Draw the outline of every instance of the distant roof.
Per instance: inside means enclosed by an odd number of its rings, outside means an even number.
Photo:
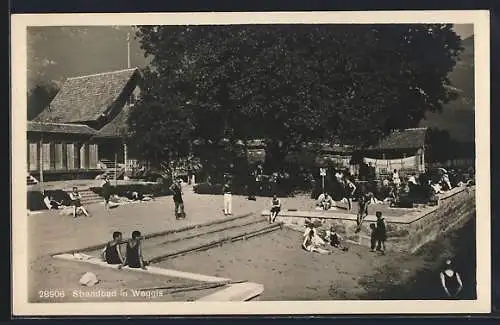
[[[94,121],[107,111],[111,104],[117,99],[133,76],[139,70],[136,68],[128,69],[90,75],[69,78],[65,80],[60,90],[52,101],[49,107],[40,113],[34,120],[40,122],[60,122],[65,123]]]
[[[107,124],[100,130],[96,133],[95,138],[113,138],[122,137],[127,134],[128,130],[128,122],[127,122],[130,111],[130,109],[128,106],[124,106],[122,110],[116,115],[114,119]]]
[[[409,129],[399,130],[394,131],[385,138],[380,141],[378,145],[372,147],[369,149],[416,149],[421,147],[425,145],[426,137],[427,132],[428,128],[413,128]]]
[[[96,131],[88,126],[81,124],[59,123],[47,123],[28,121],[27,126],[27,131],[30,132],[58,133],[81,134],[88,135],[92,135],[96,133]]]

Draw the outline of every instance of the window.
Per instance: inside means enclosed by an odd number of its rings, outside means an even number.
[[[51,147],[50,143],[43,143],[42,146],[42,164],[43,170],[49,170],[51,166]]]
[[[30,171],[34,171],[38,169],[38,158],[39,160],[38,151],[38,143],[34,142],[30,142],[28,148],[28,167]]]
[[[98,145],[96,144],[90,144],[89,147],[89,168],[93,169],[97,168],[98,158]]]
[[[80,168],[87,169],[88,167],[88,144],[82,144],[80,148]]]
[[[70,169],[75,169],[75,148],[74,143],[68,143],[67,146],[67,168]]]
[[[55,143],[54,146],[54,153],[55,165],[55,169],[59,170],[63,169],[63,147],[62,143]]]

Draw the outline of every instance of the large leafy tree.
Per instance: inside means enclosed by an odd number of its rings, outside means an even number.
[[[138,33],[143,51],[152,57],[152,69],[146,74],[150,84],[142,101],[135,111],[142,111],[141,123],[134,123],[134,113],[130,119],[137,137],[158,139],[165,147],[153,146],[154,142],[143,143],[144,154],[151,156],[179,150],[182,141],[169,142],[171,132],[181,123],[190,132],[188,136],[216,145],[226,137],[232,143],[239,139],[264,138],[268,144],[274,164],[279,165],[284,161],[286,153],[305,141],[333,141],[361,146],[372,144],[392,129],[416,127],[427,111],[440,111],[443,104],[454,98],[447,76],[454,66],[461,49],[460,39],[449,24],[420,24],[416,25],[390,24],[384,25],[255,25],[223,26],[152,26],[140,27]],[[169,113],[182,108],[188,112],[189,118]],[[158,105],[157,109],[145,112],[150,105]],[[155,127],[159,123],[164,123],[164,128]]]

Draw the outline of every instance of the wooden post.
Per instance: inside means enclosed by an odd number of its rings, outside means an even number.
[[[130,59],[130,32],[128,32],[127,35],[127,68],[130,69],[130,64],[131,66]]]
[[[42,133],[40,138],[39,145],[40,149],[39,158],[39,162],[40,178],[40,182],[42,193],[44,192],[44,184],[43,165],[43,135]]]
[[[115,151],[114,169],[114,174],[115,186],[117,186],[117,152]]]
[[[423,146],[421,151],[421,172],[425,173],[426,169],[425,162],[425,146]]]
[[[124,167],[124,179],[125,179],[127,175],[128,165],[128,150],[126,142],[124,140],[123,144],[124,158],[125,169]]]

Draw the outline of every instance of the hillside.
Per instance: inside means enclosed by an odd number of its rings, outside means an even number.
[[[427,114],[426,119],[421,122],[421,126],[436,127],[449,131],[453,139],[465,142],[474,142],[475,136],[474,85],[474,38],[472,36],[462,41],[464,49],[456,66],[449,76],[452,86],[460,90],[459,98],[456,100],[445,105],[441,113],[431,113]]]

